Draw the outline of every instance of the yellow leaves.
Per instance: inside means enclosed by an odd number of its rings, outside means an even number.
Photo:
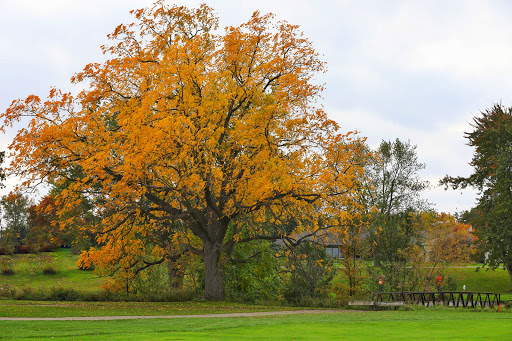
[[[76,264],[79,269],[91,269],[93,266],[92,259],[88,251],[82,251]]]
[[[237,243],[239,242],[240,238],[240,234],[234,234],[233,236],[233,240]]]
[[[27,97],[24,102],[26,105],[31,104],[39,104],[41,101],[39,97],[32,94]],[[55,89],[52,89],[50,93],[50,97],[53,97],[55,93]]]

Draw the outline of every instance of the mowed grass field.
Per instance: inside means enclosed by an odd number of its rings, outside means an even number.
[[[504,313],[461,310],[446,310],[396,311],[373,311],[363,312],[355,311],[340,313],[253,317],[148,319],[95,321],[0,321],[0,339],[75,340],[380,340],[512,340],[512,313]]]

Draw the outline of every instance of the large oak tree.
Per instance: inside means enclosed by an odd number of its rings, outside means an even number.
[[[128,259],[143,249],[142,242],[152,230],[170,226],[169,239],[200,255],[205,262],[205,297],[222,299],[222,263],[229,259],[235,243],[259,239],[292,238],[284,227],[292,216],[308,217],[310,223],[298,225],[295,233],[307,231],[312,234],[336,223],[326,223],[330,217],[350,217],[342,208],[349,205],[362,169],[354,160],[360,146],[353,134],[339,134],[337,125],[315,106],[323,86],[313,83],[315,74],[324,71],[324,64],[297,26],[275,21],[272,15],[263,15],[257,12],[244,24],[218,32],[218,20],[212,9],[203,4],[197,9],[167,5],[158,0],[152,8],[133,11],[134,23],[118,26],[109,37],[113,43],[102,48],[110,57],[106,62],[90,64],[72,78],[72,82],[84,84],[87,88],[76,97],[53,88],[46,102],[35,96],[15,101],[3,115],[5,128],[24,116],[29,116],[29,125],[18,132],[11,146],[13,158],[10,171],[27,179],[25,186],[31,186],[43,180],[53,183],[72,182],[59,196],[64,210],[72,210],[84,196],[96,205],[95,212],[102,219],[101,223],[88,228],[97,230],[104,255],[118,253]],[[155,240],[154,263],[166,257],[165,248]],[[70,179],[67,169],[81,168],[82,176]]]

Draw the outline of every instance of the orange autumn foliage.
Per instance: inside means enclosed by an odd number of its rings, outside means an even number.
[[[340,217],[350,220],[352,213],[343,208],[351,205],[358,178],[364,171],[353,155],[361,155],[359,139],[354,133],[340,134],[338,125],[315,105],[323,86],[314,84],[315,73],[324,72],[324,64],[297,26],[275,21],[273,15],[255,12],[249,21],[237,27],[227,27],[223,33],[218,31],[218,19],[210,7],[203,5],[196,9],[168,5],[158,0],[153,7],[134,11],[135,22],[117,27],[109,37],[114,44],[102,47],[110,57],[104,64],[91,63],[71,79],[75,83],[83,82],[86,87],[77,97],[53,88],[47,100],[32,95],[23,100],[14,101],[3,115],[3,129],[28,116],[28,126],[19,131],[10,147],[13,158],[9,171],[27,179],[23,186],[33,186],[42,179],[56,183],[68,181],[66,169],[79,166],[84,176],[76,178],[57,198],[63,210],[72,210],[84,195],[95,204],[101,222],[88,228],[99,233],[98,241],[101,248],[84,254],[83,261],[114,262],[130,266],[140,253],[151,255],[153,262],[166,256],[165,248],[152,235],[169,221],[178,221],[181,228],[169,231],[169,239],[176,249],[185,247],[205,259],[206,298],[222,298],[222,264],[229,256],[235,243],[258,239],[276,239],[285,236],[283,225],[293,215],[307,216],[310,222],[297,227],[302,231],[337,227]],[[326,221],[332,218],[334,222],[319,226],[320,216]]]
[[[475,246],[476,237],[470,231],[471,226],[457,221],[452,215],[444,213],[440,213],[429,218],[424,218],[424,222],[430,222],[430,226],[426,229],[427,235],[426,245],[430,248],[432,254],[437,255],[432,260],[438,260],[442,262],[453,264],[468,262],[475,252],[476,244]]]

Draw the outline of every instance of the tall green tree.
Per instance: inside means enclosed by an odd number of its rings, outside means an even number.
[[[425,164],[419,162],[416,151],[416,146],[407,141],[396,140],[394,141],[382,141],[375,153],[376,157],[375,162],[369,164],[366,171],[368,178],[367,189],[368,193],[367,200],[376,210],[372,215],[372,224],[374,231],[371,239],[374,243],[374,258],[379,265],[381,261],[389,261],[394,262],[402,259],[399,250],[406,247],[412,235],[411,223],[409,217],[412,212],[428,209],[428,202],[420,197],[420,193],[428,187],[429,183],[420,179],[419,172],[425,168]]]
[[[481,216],[473,227],[478,238],[482,240],[484,249],[489,252],[488,264],[495,268],[503,264],[508,271],[512,281],[512,132],[512,108],[507,108],[500,104],[496,104],[473,118],[472,131],[465,133],[465,137],[468,141],[468,145],[475,148],[471,164],[474,173],[467,177],[452,177],[447,175],[441,182],[446,187],[450,186],[454,189],[470,186],[479,190],[477,209]]]
[[[30,199],[26,196],[18,194],[11,194],[1,198],[0,203],[0,208],[2,215],[0,241],[1,247],[9,252],[19,252],[21,246],[25,243],[25,239],[29,232],[29,227],[27,222],[28,218],[28,210],[31,204]]]

